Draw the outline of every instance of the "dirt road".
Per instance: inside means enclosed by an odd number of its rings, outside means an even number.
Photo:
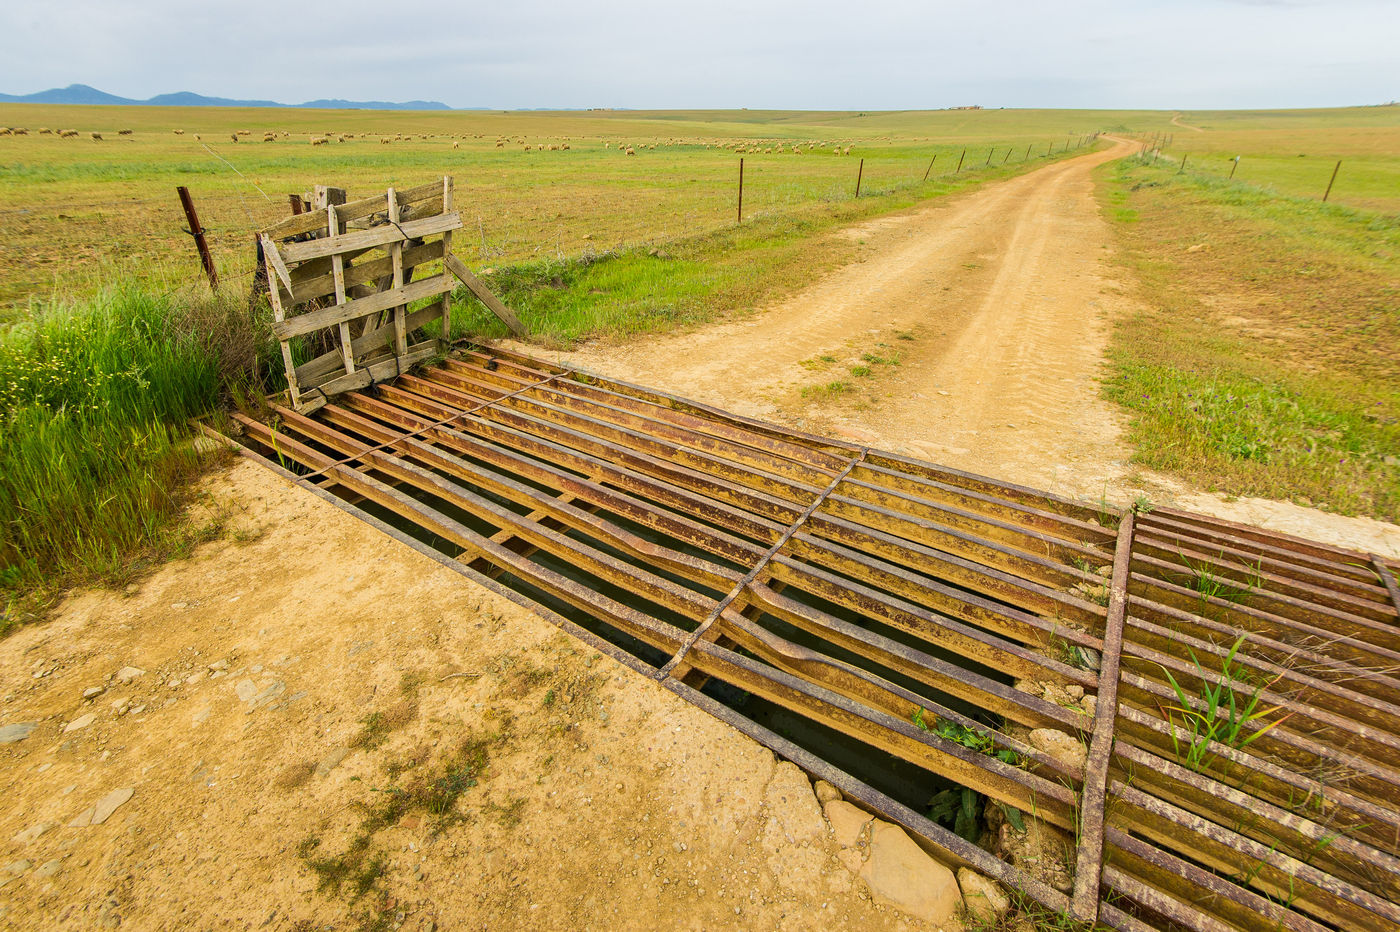
[[[1120,443],[1117,416],[1098,396],[1096,377],[1107,335],[1106,318],[1124,298],[1105,261],[1110,236],[1092,195],[1092,169],[1133,149],[1124,142],[969,194],[843,232],[861,243],[862,259],[759,314],[684,334],[668,334],[620,346],[593,346],[565,357],[573,363],[742,411],[870,442],[945,464],[1073,494],[1095,496],[1125,475],[1128,452]]]

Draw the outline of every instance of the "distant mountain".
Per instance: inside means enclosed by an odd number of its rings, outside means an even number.
[[[0,94],[0,102],[87,105],[125,105],[194,107],[199,106],[271,108],[358,109],[371,110],[453,110],[444,103],[433,101],[386,102],[382,101],[356,101],[324,99],[289,105],[267,100],[245,100],[211,97],[189,92],[182,92],[158,95],[147,100],[139,100],[119,97],[82,84],[74,84],[64,88],[57,88],[27,95],[12,95]]]

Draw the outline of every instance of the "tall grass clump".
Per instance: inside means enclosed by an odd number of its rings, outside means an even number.
[[[0,577],[0,587],[8,607],[0,630],[14,623],[18,598],[39,591],[52,591],[74,582],[115,580],[133,557],[157,544],[179,510],[187,481],[201,470],[205,457],[189,441],[187,418],[213,410],[223,388],[251,366],[256,339],[251,316],[227,299],[187,300],[153,296],[135,289],[112,290],[84,300],[38,308],[23,321],[0,331]]]

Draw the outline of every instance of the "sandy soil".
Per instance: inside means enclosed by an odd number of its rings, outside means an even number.
[[[378,919],[410,929],[739,928],[917,928],[904,915],[874,903],[844,866],[805,777],[746,738],[552,628],[256,466],[241,462],[209,483],[206,507],[230,510],[245,539],[216,542],[122,593],[75,593],[50,621],[0,641],[0,728],[33,722],[27,738],[0,745],[0,925],[6,928],[271,929],[349,928]],[[1130,146],[1065,162],[946,202],[846,231],[866,248],[860,260],[761,314],[624,346],[592,346],[566,360],[756,415],[906,451],[947,464],[1074,495],[1125,501],[1138,494],[1384,553],[1400,554],[1400,528],[1268,502],[1223,502],[1130,470],[1116,414],[1098,399],[1096,379],[1108,322],[1127,302],[1104,257],[1110,240],[1091,195],[1090,169]],[[455,785],[465,819],[445,823],[429,808],[412,808],[377,828],[365,820],[400,791],[438,787],[469,738],[489,760]],[[340,855],[365,830],[367,860],[383,858],[381,887],[361,898],[321,891],[304,858]],[[872,363],[868,378],[848,373],[868,353],[900,364]],[[860,386],[842,395],[811,391],[836,379]]]
[[[49,622],[0,641],[0,724],[38,723],[26,739],[0,746],[0,926],[10,929],[263,929],[354,928],[381,916],[408,929],[819,928],[902,929],[919,927],[888,907],[876,906],[843,865],[805,774],[718,721],[554,628],[251,463],[242,462],[210,485],[210,499],[235,509],[236,524],[256,540],[205,545],[191,560],[167,565],[129,594],[79,593]],[[461,797],[465,821],[440,825],[431,811],[416,809],[372,835],[372,852],[386,859],[386,896],[322,895],[298,848],[318,838],[312,857],[341,854],[389,787],[409,787],[444,771],[437,765],[470,737],[484,740],[489,762]],[[135,791],[101,825],[69,825],[114,790]],[[393,726],[379,749],[353,745],[374,712]],[[406,675],[420,682],[415,699],[401,688]],[[115,674],[128,666],[144,671],[123,684]]]

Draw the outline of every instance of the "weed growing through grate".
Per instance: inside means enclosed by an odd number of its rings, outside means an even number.
[[[1190,655],[1201,683],[1198,695],[1190,695],[1164,666],[1163,671],[1178,699],[1179,706],[1159,706],[1162,715],[1171,727],[1171,735],[1178,762],[1197,772],[1207,771],[1218,755],[1209,748],[1215,742],[1234,749],[1244,749],[1287,719],[1291,712],[1257,728],[1256,724],[1278,710],[1281,706],[1259,707],[1261,695],[1278,677],[1263,683],[1252,683],[1248,672],[1234,662],[1246,639],[1242,636],[1236,640],[1222,663],[1219,679],[1213,681],[1194,654]],[[1183,731],[1187,737],[1184,742],[1180,736]],[[1241,702],[1240,693],[1248,696]]]
[[[982,794],[967,787],[953,787],[941,791],[930,798],[926,811],[929,818],[952,829],[959,836],[976,843],[982,829],[980,814],[984,809]],[[943,718],[937,719],[931,727],[925,719],[923,707],[916,707],[911,716],[911,721],[922,730],[981,754],[993,757],[1005,764],[1020,766],[1024,763],[1020,755],[1010,748],[997,749],[993,738],[988,732],[976,729]],[[1002,803],[998,803],[1008,820],[1017,831],[1024,833],[1026,829],[1020,810]]]
[[[1204,615],[1212,599],[1218,599],[1237,604],[1245,604],[1250,595],[1262,586],[1261,561],[1245,564],[1247,579],[1241,583],[1218,574],[1215,565],[1205,559],[1196,564],[1182,554],[1181,559],[1188,571],[1185,576],[1191,589],[1196,592],[1199,601],[1198,614]]]

